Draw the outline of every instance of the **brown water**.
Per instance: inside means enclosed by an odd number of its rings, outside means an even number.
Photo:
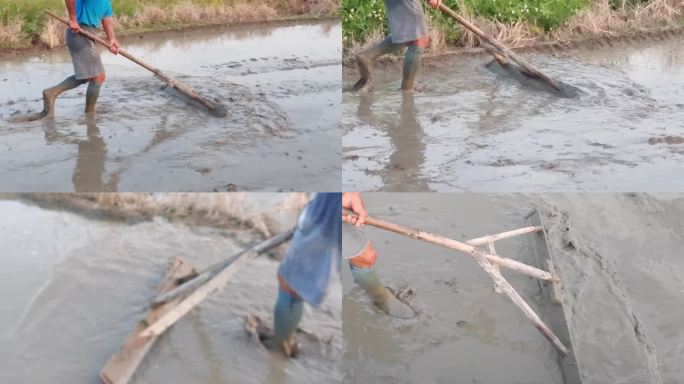
[[[557,57],[541,54],[525,54],[529,59],[553,77],[579,88],[579,97],[572,99],[560,98],[483,67],[490,59],[485,56],[440,58],[426,61],[414,96],[404,96],[399,92],[400,74],[397,66],[378,71],[376,91],[369,95],[343,94],[343,185],[346,190],[419,191],[598,191],[679,191],[684,187],[683,180],[674,176],[681,168],[684,130],[684,40],[681,36],[662,41],[633,42],[602,49],[572,51],[573,57]],[[346,85],[357,79],[355,71],[347,70],[342,78]]]
[[[248,230],[221,230],[173,224],[160,220],[131,224],[90,219],[68,212],[43,209],[14,200],[0,200],[0,290],[5,293],[0,303],[0,383],[95,383],[100,370],[144,313],[173,257],[180,256],[200,269],[226,258],[260,239]],[[340,318],[341,293],[339,280],[333,283],[321,310],[306,309],[301,327],[324,340],[332,339],[330,346],[304,342],[300,357],[289,362],[268,352],[248,338],[243,328],[242,316],[247,312],[254,313],[271,322],[273,304],[277,295],[276,270],[278,263],[266,257],[254,259],[247,269],[241,270],[222,292],[209,298],[162,336],[140,369],[135,383],[315,383],[340,381],[342,348]]]
[[[547,217],[552,251],[557,255],[559,273],[565,288],[565,300],[571,311],[569,325],[575,341],[574,346],[584,383],[680,383],[684,378],[682,361],[684,340],[684,263],[682,259],[684,200],[683,195],[571,194],[523,195],[476,194],[400,194],[368,193],[364,195],[369,211],[379,217],[461,240],[492,234],[525,226],[524,216],[539,204],[555,217]],[[505,383],[546,384],[563,382],[553,348],[506,297],[495,293],[491,279],[474,261],[464,254],[369,227],[366,235],[376,243],[379,254],[378,271],[385,284],[392,287],[413,287],[417,292],[411,303],[421,312],[415,320],[392,319],[374,310],[367,297],[354,285],[349,272],[343,271],[343,334],[346,342],[344,376],[351,383]],[[508,280],[535,309],[549,303],[541,297],[537,281],[509,271],[503,271]],[[497,254],[534,264],[529,236],[497,241]]]
[[[7,120],[17,115],[42,110],[41,90],[57,83],[74,72],[66,48],[7,57],[0,64],[0,171],[3,191],[158,191],[293,190],[338,190],[340,185],[340,81],[341,25],[336,20],[323,22],[260,24],[127,38],[122,43],[128,51],[196,88],[200,94],[220,100],[231,111],[228,118],[214,118],[201,109],[188,106],[185,99],[160,88],[162,84],[143,69],[124,59],[107,53],[103,55],[108,78],[100,96],[97,119],[88,121],[83,115],[85,87],[66,93],[58,100],[55,119],[12,125]]]

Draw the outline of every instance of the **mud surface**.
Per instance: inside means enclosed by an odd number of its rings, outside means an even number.
[[[684,37],[626,43],[603,49],[571,51],[573,57],[559,57],[537,53],[525,53],[526,57],[552,77],[578,88],[578,97],[569,99],[558,97],[527,81],[522,84],[502,71],[484,68],[490,60],[487,56],[451,57],[428,60],[420,75],[418,89],[414,96],[404,96],[399,92],[400,76],[398,65],[378,70],[376,91],[368,95],[345,93],[343,97],[343,185],[346,190],[425,191],[538,191],[599,190],[680,191],[684,185],[682,180],[672,178],[682,162],[684,129]],[[346,70],[342,81],[348,85],[357,79],[356,71]]]
[[[551,249],[560,261],[556,267],[563,282],[566,302],[570,310],[569,323],[584,383],[680,383],[684,378],[681,362],[684,333],[680,327],[684,317],[684,261],[679,257],[684,241],[681,217],[684,213],[684,195],[575,194],[563,195],[506,195],[484,194],[395,195],[366,193],[365,198],[371,214],[396,222],[463,240],[525,226],[524,216],[538,205],[545,208]],[[421,313],[415,320],[391,319],[375,310],[360,288],[355,286],[348,271],[343,271],[343,334],[346,342],[344,373],[349,383],[451,383],[456,377],[458,383],[563,383],[553,348],[505,296],[496,294],[490,277],[468,256],[439,247],[369,227],[366,231],[379,250],[378,271],[385,284],[395,288],[410,287],[416,290],[411,302]],[[540,294],[538,282],[514,272],[502,270],[505,277],[535,309],[549,304]],[[524,236],[496,242],[496,251],[500,255],[533,264],[530,239]]]
[[[129,37],[123,42],[124,49],[194,87],[201,95],[221,101],[231,113],[227,118],[215,118],[200,108],[187,105],[187,100],[175,91],[161,88],[163,84],[146,71],[123,58],[103,53],[108,79],[102,90],[96,119],[86,119],[83,115],[86,86],[66,93],[58,99],[55,119],[11,125],[8,120],[19,115],[42,110],[41,90],[58,83],[74,71],[66,48],[9,57],[0,66],[0,173],[3,180],[3,191],[127,191],[338,190],[340,185],[340,76],[341,34],[339,21],[303,24],[284,23],[170,33],[143,38]]]
[[[252,231],[222,230],[199,227],[192,228],[159,220],[134,224],[90,219],[68,212],[43,209],[14,200],[0,200],[0,254],[0,289],[5,293],[0,304],[0,381],[34,384],[52,382],[75,383],[95,383],[101,369],[144,313],[173,257],[180,256],[200,269],[226,258],[259,239]],[[162,336],[144,363],[134,383],[315,383],[340,381],[342,346],[340,325],[341,297],[339,279],[333,286],[320,311],[306,307],[301,327],[326,342],[303,344],[299,358],[289,362],[267,351],[247,336],[243,328],[243,315],[249,311],[272,323],[272,307],[277,295],[276,274],[277,262],[262,256],[238,273],[224,291],[209,298]]]

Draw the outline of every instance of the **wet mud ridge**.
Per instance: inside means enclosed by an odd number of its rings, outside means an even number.
[[[562,298],[567,306],[571,309],[568,320],[578,360],[583,383],[620,383],[639,382],[659,384],[664,382],[661,376],[655,345],[649,340],[638,314],[631,302],[628,292],[612,260],[606,257],[585,242],[573,229],[582,225],[571,221],[568,212],[557,209],[550,209],[546,215],[549,242],[553,252],[556,252],[556,269],[563,284]],[[607,367],[605,363],[590,358],[582,353],[593,349],[598,345],[606,345],[612,367]],[[585,302],[601,297],[598,305]],[[613,367],[619,367],[614,372]]]
[[[285,58],[275,56],[273,57],[265,57],[244,59],[240,61],[233,61],[225,63],[202,66],[205,68],[233,75],[249,75],[279,71],[306,70],[318,67],[335,66],[341,65],[341,60],[331,59],[318,60],[307,57],[299,57],[292,55],[291,57]]]

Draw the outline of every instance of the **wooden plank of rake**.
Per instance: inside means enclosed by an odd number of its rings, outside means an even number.
[[[481,39],[498,51],[499,56],[495,55],[494,56],[501,64],[502,56],[506,57],[513,61],[522,67],[526,75],[540,79],[548,84],[557,91],[561,91],[561,86],[558,82],[535,67],[523,58],[514,53],[513,51],[497,40],[486,35],[485,32],[467,20],[445,5],[440,3],[439,9],[444,13],[454,19]]]
[[[160,70],[132,55],[123,49],[119,49],[118,54],[132,61],[153,73],[157,78],[166,83],[172,87],[207,109],[212,114],[219,117],[227,117],[227,111],[223,105],[205,98],[197,93],[192,87],[174,78],[165,74]],[[105,40],[81,29],[80,34],[110,49],[111,45]],[[68,21],[60,17],[49,11],[45,11],[46,14],[55,19],[68,26]]]
[[[225,286],[233,275],[242,267],[257,256],[274,248],[290,240],[294,233],[294,229],[292,229],[281,233],[261,243],[247,251],[239,254],[225,263],[224,266],[217,271],[216,265],[194,277],[203,283],[197,287],[192,282],[194,279],[183,284],[180,293],[187,293],[186,288],[193,291],[173,308],[139,333],[139,337],[151,337],[160,335],[213,293]]]
[[[424,231],[403,226],[366,215],[365,224],[406,236],[412,238],[463,252],[473,257],[476,261],[490,276],[494,280],[495,286],[509,297],[514,304],[520,308],[523,313],[552,345],[564,356],[568,354],[569,350],[518,293],[492,264],[496,264],[500,267],[505,267],[535,277],[545,280],[556,280],[550,273],[522,263],[483,252],[471,245]],[[344,208],[343,214],[358,217],[358,214]]]

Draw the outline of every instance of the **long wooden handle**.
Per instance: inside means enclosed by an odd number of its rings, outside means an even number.
[[[220,109],[218,104],[203,97],[196,92],[193,88],[186,84],[169,76],[165,75],[162,71],[155,67],[134,56],[123,49],[119,49],[118,54],[126,58],[148,70],[161,80],[197,102],[206,108],[211,111],[216,111],[223,113]],[[79,33],[88,38],[112,50],[112,46],[108,42],[101,38],[86,31],[81,29]],[[69,24],[67,20],[56,15],[49,11],[45,11],[49,16],[63,23],[68,26]]]
[[[365,223],[373,226],[409,237],[460,251],[472,256],[477,253],[482,255],[486,260],[506,268],[543,280],[551,281],[556,278],[548,272],[528,265],[511,259],[485,253],[471,245],[455,240],[424,231],[400,225],[381,219],[369,216],[366,216]],[[358,217],[357,214],[347,209],[343,209],[343,214]]]
[[[266,242],[261,244],[260,249],[253,249],[240,255],[237,259],[232,262],[212,277],[162,317],[158,319],[139,334],[140,337],[147,337],[160,335],[208,297],[208,296],[226,285],[232,276],[243,266],[266,249],[274,247],[287,241],[293,236],[294,231],[290,230],[275,236]]]
[[[528,75],[537,77],[548,83],[550,86],[559,91],[561,90],[560,84],[545,74],[521,57],[516,54],[510,49],[500,42],[486,35],[485,32],[467,20],[445,5],[440,3],[439,9],[475,34],[484,41],[498,50],[503,54],[522,67]]]
[[[132,55],[123,49],[119,49],[118,54],[132,61],[166,80],[167,77],[158,69]],[[105,40],[82,29],[78,32],[88,38],[108,48],[108,49],[112,49],[111,44]],[[68,26],[69,22],[65,19],[49,11],[45,11],[46,14]]]
[[[211,279],[227,267],[242,257],[246,253],[252,253],[261,254],[270,251],[292,237],[294,233],[294,228],[277,236],[264,241],[247,250],[242,251],[209,267],[205,270],[190,280],[185,282],[174,289],[161,294],[151,302],[153,307],[161,305],[166,303],[193,291]]]

